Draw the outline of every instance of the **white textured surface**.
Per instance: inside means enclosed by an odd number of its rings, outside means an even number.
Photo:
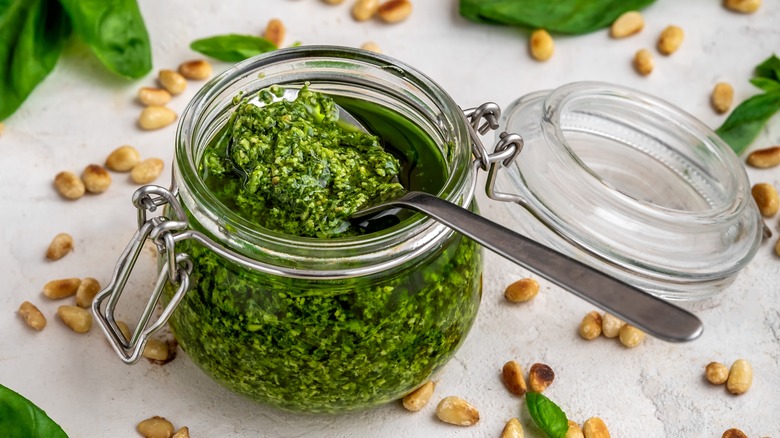
[[[116,259],[133,232],[135,217],[129,199],[134,188],[123,174],[116,174],[109,192],[72,202],[62,201],[50,185],[55,174],[64,168],[79,172],[90,162],[101,163],[113,148],[129,142],[146,157],[158,156],[171,163],[174,128],[148,133],[134,128],[139,108],[133,99],[138,86],[154,84],[153,75],[132,84],[108,75],[83,46],[72,43],[55,71],[7,124],[0,141],[3,163],[0,175],[0,272],[0,381],[40,404],[73,437],[135,436],[135,423],[151,415],[165,415],[177,425],[188,425],[193,437],[498,436],[506,419],[519,415],[529,437],[541,437],[516,399],[503,388],[498,375],[503,362],[515,358],[527,368],[534,362],[546,362],[556,371],[556,382],[545,392],[576,421],[600,415],[615,437],[716,437],[729,427],[739,427],[751,437],[780,436],[780,260],[767,242],[732,286],[715,299],[686,305],[703,319],[706,333],[697,341],[676,346],[652,339],[629,351],[613,340],[582,341],[575,331],[579,321],[591,306],[544,282],[541,294],[529,305],[509,306],[502,297],[504,286],[527,273],[494,255],[487,255],[483,304],[475,326],[455,359],[444,369],[431,405],[413,415],[396,403],[361,413],[338,416],[312,416],[283,413],[234,396],[205,377],[184,353],[163,368],[143,361],[131,368],[120,363],[97,328],[83,337],[70,332],[53,314],[60,303],[47,301],[39,291],[52,278],[93,276],[106,284]],[[402,24],[356,23],[348,16],[349,2],[335,8],[316,0],[264,1],[147,0],[140,2],[154,43],[155,68],[172,68],[195,55],[187,48],[191,39],[221,33],[259,33],[272,16],[288,24],[288,43],[358,45],[373,39],[389,54],[417,67],[442,85],[464,108],[492,100],[504,106],[522,94],[579,80],[595,79],[631,86],[671,101],[714,127],[724,120],[709,108],[709,92],[716,81],[732,82],[740,101],[757,91],[748,84],[752,67],[780,48],[780,1],[768,0],[754,16],[726,12],[717,0],[661,0],[645,11],[646,27],[642,34],[620,41],[609,40],[606,30],[582,37],[556,38],[556,53],[548,63],[534,63],[527,54],[524,31],[467,23],[457,15],[456,1],[417,0],[412,18]],[[750,360],[756,373],[752,390],[737,398],[703,380],[703,367],[714,359],[728,364],[740,357]],[[646,79],[634,73],[629,62],[637,48],[652,48],[659,32],[668,24],[678,24],[687,32],[681,49],[671,57],[656,56],[656,71]],[[480,409],[482,420],[472,428],[456,428],[435,420],[434,404],[445,395],[459,395]],[[149,256],[146,264],[131,277],[129,314],[137,310],[154,280]],[[76,251],[58,262],[47,262],[43,255],[52,236],[65,230],[76,238]],[[24,299],[39,305],[50,323],[41,334],[28,329],[14,312]],[[776,116],[755,145],[780,144],[780,119]],[[780,187],[780,170],[749,170],[752,182],[767,181]],[[504,207],[481,200],[483,215],[505,221]],[[194,84],[170,105],[181,112],[198,85]],[[777,233],[777,217],[768,222]]]

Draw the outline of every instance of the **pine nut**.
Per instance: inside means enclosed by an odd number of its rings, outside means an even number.
[[[149,87],[143,87],[139,89],[137,96],[139,102],[145,106],[163,106],[171,100],[171,94],[165,89]]]
[[[780,165],[780,146],[775,146],[767,148],[754,151],[749,154],[746,161],[748,165],[758,168],[771,168]]]
[[[733,87],[729,83],[722,82],[715,85],[711,94],[711,104],[713,108],[718,114],[722,114],[728,111],[732,105],[734,93]]]
[[[764,217],[771,217],[777,213],[780,206],[780,200],[778,196],[778,193],[774,186],[768,183],[757,183],[752,187],[751,192],[754,199],[761,213]]]
[[[600,336],[602,331],[602,317],[597,311],[592,311],[584,316],[579,326],[578,332],[583,339],[592,340]]]
[[[37,307],[28,301],[24,301],[19,308],[18,313],[24,320],[27,325],[33,329],[39,331],[43,329],[46,325],[46,319]]]
[[[87,191],[91,193],[101,193],[108,189],[111,183],[111,176],[102,166],[95,164],[89,164],[82,173],[81,178]]]
[[[775,254],[780,257],[780,240],[779,238],[777,242],[776,242],[774,250],[775,250]]]
[[[66,233],[58,233],[52,240],[46,252],[46,258],[50,260],[58,260],[62,258],[73,250],[73,237]]]
[[[164,168],[164,163],[161,159],[155,158],[149,158],[136,165],[132,170],[130,175],[133,182],[139,184],[146,184],[155,180],[162,172]]]
[[[0,136],[2,136],[5,130],[5,126],[1,121],[0,123]]]
[[[374,52],[377,53],[382,53],[380,46],[373,42],[369,41],[361,45],[361,49]]]
[[[470,426],[477,423],[480,418],[478,410],[463,399],[453,396],[448,396],[440,401],[436,409],[436,415],[441,421],[458,426]]]
[[[178,72],[187,79],[194,80],[204,80],[210,77],[213,72],[212,65],[206,60],[198,59],[200,60],[195,60],[187,61],[179,65]]]
[[[554,382],[555,374],[553,371],[547,364],[536,363],[531,366],[529,373],[528,385],[531,391],[541,393]]]
[[[622,344],[628,348],[632,348],[637,346],[641,344],[644,340],[646,335],[642,331],[635,327],[628,324],[626,324],[619,330],[619,337]]]
[[[521,424],[517,418],[511,418],[506,424],[501,434],[500,438],[524,438],[524,431]]]
[[[729,374],[729,370],[724,364],[717,362],[710,362],[705,368],[705,377],[710,383],[718,385],[726,383]]]
[[[185,426],[181,428],[170,438],[189,438],[190,436],[188,427]]]
[[[642,75],[645,76],[649,75],[653,70],[654,66],[654,62],[652,54],[647,49],[641,49],[636,52],[633,62],[634,67],[637,72]]]
[[[579,425],[575,422],[571,420],[568,420],[568,429],[566,433],[564,438],[584,438],[583,432]]]
[[[602,317],[602,333],[605,337],[610,338],[614,338],[619,336],[619,332],[621,327],[626,323],[610,313],[605,312]]]
[[[143,109],[139,117],[139,126],[145,130],[154,130],[162,128],[171,124],[176,120],[177,116],[174,111],[164,106],[148,106]]]
[[[733,363],[730,369],[726,384],[728,391],[735,395],[739,395],[745,393],[751,388],[753,379],[753,369],[749,362],[743,359],[739,359]]]
[[[174,432],[174,428],[170,421],[162,417],[156,416],[142,421],[137,425],[137,431],[146,438],[170,438]]]
[[[756,11],[761,5],[761,0],[725,0],[724,4],[726,8],[736,12],[745,13],[752,13]]]
[[[116,323],[120,331],[123,335],[126,338],[124,339],[129,341],[131,337],[131,333],[129,329],[129,326],[123,321],[117,320]]]
[[[50,299],[60,299],[72,296],[76,293],[81,283],[81,280],[77,278],[69,278],[65,279],[52,280],[46,283],[43,288],[43,295]]]
[[[745,433],[738,429],[734,428],[726,430],[722,435],[722,438],[748,438],[748,437]]]
[[[527,386],[521,366],[516,361],[509,361],[502,367],[502,380],[507,389],[513,394],[519,396],[523,396],[527,391]]]
[[[435,382],[429,381],[404,397],[402,401],[403,407],[410,411],[415,412],[420,410],[425,406],[426,406],[433,394],[435,387]]]
[[[84,184],[81,180],[75,173],[68,171],[64,171],[59,173],[55,176],[54,185],[59,194],[68,199],[74,200],[83,196],[85,192],[85,188]]]
[[[610,28],[610,35],[614,38],[623,38],[640,32],[644,26],[644,20],[642,15],[637,11],[628,11],[619,16],[612,24]]]
[[[357,21],[366,21],[370,19],[375,15],[377,10],[379,6],[379,0],[357,0],[352,8],[352,14],[353,18]]]
[[[545,29],[538,29],[531,33],[529,41],[529,49],[532,57],[538,61],[546,61],[554,54],[554,42],[550,34]]]
[[[397,23],[406,19],[411,13],[413,8],[412,3],[408,0],[390,0],[386,1],[378,7],[377,12],[378,17],[383,21],[387,23]]]
[[[168,344],[159,340],[155,339],[149,339],[147,343],[144,348],[142,355],[148,359],[156,361],[164,362],[168,360],[170,356],[170,352]]]
[[[322,0],[326,3],[332,5],[336,5],[341,4],[345,1],[343,0]]]
[[[282,21],[278,19],[274,18],[274,19],[269,20],[263,34],[263,37],[278,47],[281,47],[286,35],[286,29]]]
[[[669,55],[675,52],[680,46],[684,37],[684,30],[678,26],[670,25],[663,30],[660,35],[657,44],[657,48],[659,52],[665,55]]]
[[[167,69],[159,70],[158,78],[159,84],[171,94],[176,95],[181,94],[186,89],[187,83],[185,79],[182,75],[175,71]]]
[[[100,283],[96,279],[88,277],[83,279],[76,293],[76,303],[79,307],[86,308],[90,307],[94,298],[101,289]]]
[[[87,310],[77,306],[64,305],[59,307],[57,311],[58,317],[70,328],[75,332],[82,334],[90,331],[92,324],[92,314]]]
[[[534,279],[529,277],[521,279],[509,285],[505,290],[504,295],[507,300],[511,302],[526,302],[534,298],[538,294],[540,287],[539,283]]]
[[[587,419],[583,425],[583,434],[585,438],[610,438],[610,434],[605,423],[598,417],[592,417]]]
[[[105,164],[108,169],[118,172],[128,172],[140,162],[140,154],[134,147],[127,145],[123,145],[111,152],[107,158]]]

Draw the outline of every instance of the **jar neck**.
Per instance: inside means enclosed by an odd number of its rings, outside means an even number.
[[[226,248],[245,256],[282,267],[329,272],[331,277],[351,277],[371,271],[386,270],[414,259],[438,246],[452,235],[451,230],[421,214],[415,214],[395,226],[376,232],[356,237],[325,239],[298,237],[262,228],[226,207],[207,187],[200,172],[201,160],[206,147],[224,126],[235,106],[234,97],[240,93],[251,95],[272,85],[299,86],[309,82],[310,89],[330,95],[360,100],[392,110],[415,124],[434,140],[446,168],[446,180],[437,195],[461,206],[468,206],[471,201],[474,177],[470,168],[471,144],[464,116],[455,103],[441,88],[423,74],[400,62],[377,54],[348,48],[307,46],[280,50],[239,63],[213,79],[200,90],[183,114],[176,135],[176,157],[174,165],[174,183],[184,206],[188,211],[192,225]]]

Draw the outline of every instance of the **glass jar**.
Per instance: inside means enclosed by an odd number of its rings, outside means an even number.
[[[509,106],[502,117],[501,129],[521,133],[525,141],[523,152],[507,172],[501,172],[497,179],[498,190],[516,195],[521,206],[509,205],[518,229],[545,244],[662,298],[685,300],[709,297],[724,289],[754,255],[762,239],[763,223],[750,194],[750,186],[744,167],[730,148],[704,124],[669,103],[640,92],[611,84],[588,82],[569,84],[551,91],[537,92],[518,99]]]

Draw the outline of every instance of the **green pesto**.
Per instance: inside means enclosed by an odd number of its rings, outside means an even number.
[[[245,100],[238,104],[220,140],[209,145],[204,153],[203,170],[209,177],[208,181],[222,200],[231,203],[238,213],[260,226],[291,235],[322,238],[357,234],[348,219],[354,213],[369,204],[399,196],[405,191],[402,185],[395,181],[401,169],[398,159],[383,149],[377,137],[339,123],[338,108],[330,97],[311,91],[304,85],[294,101],[273,100],[284,92],[278,87],[262,90],[257,98],[265,105],[259,106]]]

